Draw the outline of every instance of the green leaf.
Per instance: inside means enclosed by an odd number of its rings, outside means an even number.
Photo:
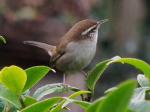
[[[4,101],[4,110],[1,112],[17,112],[18,109],[13,105],[10,103],[6,101]]]
[[[71,100],[68,100],[64,99],[61,103],[60,101],[60,104],[59,104],[49,112],[61,112],[59,111],[63,110],[65,104],[66,105],[72,102],[69,101]],[[74,93],[67,98],[72,99],[73,99],[81,95],[82,94],[86,94],[91,92],[88,91],[79,91]],[[76,103],[77,103],[77,102],[76,101]],[[80,106],[81,106],[81,105],[80,104]]]
[[[20,111],[23,112],[40,112],[38,111],[42,112],[46,112],[60,101],[63,99],[59,97],[52,97],[54,98],[44,100],[33,104],[27,107]]]
[[[113,87],[108,89],[103,93],[107,94],[117,89],[117,87]]]
[[[1,70],[1,74],[0,77],[1,83],[7,87],[16,94],[18,95],[21,94],[22,91],[25,85],[27,78],[27,76],[24,70],[19,67],[15,66],[9,66],[11,67],[6,67]]]
[[[147,63],[141,60],[133,58],[122,58],[113,62],[119,62],[129,64],[135,67],[141,71],[142,72],[143,72],[146,77],[150,79],[150,65]]]
[[[98,108],[101,103],[105,98],[106,97],[102,97],[100,98],[95,101],[89,106],[88,105],[87,112],[93,112]]]
[[[0,100],[0,112],[4,112],[5,104],[4,100],[3,102],[1,98]]]
[[[65,98],[66,100],[66,101],[62,106],[62,108],[65,108],[68,104],[73,103],[77,104],[78,105],[85,110],[89,107],[91,103],[84,101],[82,101],[74,99]]]
[[[2,80],[1,76],[2,78],[1,72],[0,70],[0,85],[2,82],[1,78]]]
[[[103,61],[96,65],[96,67],[90,71],[87,79],[87,85],[90,90],[94,91],[95,86],[98,80],[109,65],[113,63],[117,63],[119,62],[123,64],[125,63],[131,65],[140,70],[144,73],[144,75],[150,79],[150,65],[147,63],[141,60],[133,58],[121,58],[118,56],[117,56],[113,58],[112,59]]]
[[[36,84],[49,72],[50,68],[46,66],[36,66],[34,67],[33,67],[26,69],[27,79],[26,86],[25,84],[24,91],[26,91],[28,89],[32,88],[35,84]]]
[[[25,96],[25,98],[23,102],[24,102],[24,104],[26,107],[33,104],[37,102],[37,100],[32,97],[28,96]]]
[[[144,101],[146,96],[146,91],[149,90],[150,90],[150,87],[139,87],[141,88],[136,88],[136,91],[135,89],[134,94],[132,98],[132,102],[130,103],[135,102],[136,104],[138,100],[138,103],[140,101]]]
[[[137,103],[135,104],[137,105],[133,105],[135,106],[131,108],[132,107],[130,107],[132,111],[135,112],[150,112],[150,102],[145,100],[146,101],[141,101]]]
[[[87,110],[87,108],[92,104],[90,103],[85,101],[81,101],[73,99],[73,103],[74,103],[78,105],[85,110]]]
[[[6,101],[7,101],[12,104],[17,108],[21,108],[21,103],[20,105],[19,99],[16,94],[15,94],[11,91],[5,87],[4,86],[0,85],[0,99],[2,99]]]
[[[150,87],[150,80],[142,74],[140,74],[137,76],[137,80],[140,86],[143,87]]]
[[[92,92],[88,91],[79,91],[77,92],[76,92],[71,95],[67,98],[66,99],[66,100],[61,107],[62,108],[63,108],[68,105],[68,104],[73,103],[79,104],[79,106],[85,109],[86,107],[87,109],[90,104],[87,102],[75,100],[75,98],[76,98],[83,94],[88,94]]]
[[[69,98],[73,99],[83,94],[88,94],[92,92],[88,91],[79,91],[74,93],[67,98]]]
[[[103,61],[96,65],[96,67],[90,71],[88,76],[87,79],[87,86],[90,90],[94,90],[96,84],[99,78],[100,78],[104,71],[108,66],[107,63],[111,60],[106,60],[104,61]]]
[[[130,104],[129,108],[134,111],[137,112],[149,112],[150,108],[150,102],[145,100],[146,95],[146,91],[149,90],[150,90],[150,87],[139,87],[141,88],[137,88],[135,91],[131,101]]]
[[[74,91],[80,91],[78,88],[70,86],[71,85],[59,83],[54,83],[56,84],[48,84],[39,88],[34,92],[33,97],[37,99],[38,100],[39,100],[45,96],[52,93],[63,93],[67,91],[68,93],[69,90]]]
[[[125,111],[126,112],[134,112],[134,111],[127,109],[129,110]]]
[[[94,110],[91,112],[111,112],[113,109],[113,112],[124,112],[126,111],[129,104],[135,88],[136,86],[136,81],[130,81],[132,80],[128,81],[127,81],[121,84],[118,88],[118,89],[112,92],[107,95],[106,96],[106,97],[100,104],[97,109],[97,110],[94,111]],[[90,112],[89,110],[88,112]]]
[[[2,36],[0,36],[0,44],[4,43],[5,45],[6,43],[6,41],[4,37]]]

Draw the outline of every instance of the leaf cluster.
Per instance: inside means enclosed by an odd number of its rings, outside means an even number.
[[[30,90],[49,72],[54,70],[46,66],[36,66],[25,69],[25,70],[17,66],[13,65],[8,67],[4,67],[0,72],[0,112],[63,112],[69,110],[68,106],[71,102],[71,104],[75,104],[79,106],[86,112],[150,112],[150,101],[146,97],[150,92],[150,65],[147,63],[141,60],[133,58],[122,58],[117,56],[110,59],[102,61],[95,66],[92,70],[88,72],[88,76],[86,80],[87,86],[89,91],[79,89],[71,86],[67,84],[58,83],[45,85],[39,88],[30,96]],[[105,71],[110,65],[115,63],[128,64],[141,71],[142,73],[137,76],[137,80],[128,80],[116,86],[105,91],[105,95],[99,98],[94,101],[89,101],[94,94],[94,90],[97,82]],[[74,93],[67,97],[61,97],[57,96],[44,99],[45,96],[54,93],[62,93],[70,91]],[[6,43],[5,39],[2,37],[0,37],[0,42]],[[81,95],[82,100],[78,99]],[[137,87],[137,82],[139,83],[139,87]],[[86,94],[87,98],[84,96]]]

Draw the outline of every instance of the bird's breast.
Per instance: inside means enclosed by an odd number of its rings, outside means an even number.
[[[87,66],[90,63],[94,56],[96,51],[96,42],[91,40],[90,40],[86,39],[88,40],[83,40],[76,42],[70,42],[66,47],[66,53],[58,60],[57,64],[57,68],[62,69],[62,71],[73,71],[80,70]]]
[[[83,59],[85,60],[88,59],[92,58],[95,53],[96,49],[96,43],[91,41],[92,40],[81,40],[83,41],[75,42],[70,42],[68,45],[66,50],[73,55],[74,58],[78,60]]]

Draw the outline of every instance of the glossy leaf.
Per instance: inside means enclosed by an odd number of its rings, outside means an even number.
[[[149,78],[150,80],[150,65],[147,63],[141,60],[133,58],[122,58],[118,56],[115,57],[109,60],[106,60],[96,65],[96,67],[92,70],[90,71],[87,79],[87,85],[90,90],[94,91],[95,86],[98,80],[109,65],[113,63],[117,63],[119,62],[123,64],[125,63],[133,66],[143,72],[145,76]]]
[[[80,91],[78,88],[70,86],[70,85],[60,83],[57,83],[53,84],[48,84],[37,89],[33,95],[33,97],[37,99],[38,100],[39,100],[45,96],[52,93],[62,93],[67,91],[68,93],[69,89],[71,91]]]
[[[127,81],[123,83],[118,87],[118,89],[108,94],[106,97],[99,106],[99,108],[97,108],[96,112],[111,112],[113,109],[113,112],[124,112],[126,111],[132,96],[135,88],[136,86],[136,82],[134,81]]]
[[[19,94],[17,95],[21,94],[22,91],[25,85],[27,78],[26,72],[22,69],[16,66],[9,66],[11,67],[6,67],[1,70],[1,74],[0,79],[1,77],[1,83],[7,87],[16,94]]]
[[[18,96],[5,87],[1,85],[0,86],[0,99],[2,99],[6,101],[7,101],[13,105],[17,108],[20,108],[21,106]]]
[[[119,62],[128,64],[133,66],[138,69],[142,72],[143,72],[146,77],[150,79],[150,65],[147,63],[141,60],[133,58],[123,58],[119,59],[113,62]]]
[[[62,102],[59,103],[61,104],[59,104],[49,112],[60,112],[64,107],[64,105],[66,105],[70,103],[70,99],[68,102],[65,98]],[[91,92],[88,91],[79,91],[74,93],[67,98],[72,99],[73,99],[81,95],[82,94],[86,94]]]
[[[136,104],[133,109],[133,106],[132,108],[133,110],[131,111],[136,112],[150,112],[150,102],[145,100],[146,101],[142,101],[137,103]]]
[[[49,109],[55,105],[60,101],[63,99],[58,97],[52,97],[54,98],[44,100],[33,104],[27,107],[20,111],[23,112],[40,112],[38,111],[43,112],[48,112]]]
[[[87,112],[95,112],[98,107],[99,109],[99,106],[101,103],[105,98],[106,97],[102,97],[93,102],[92,103],[89,107],[88,105]]]
[[[150,80],[148,78],[141,74],[140,73],[137,77],[137,80],[140,86],[143,87],[150,87]]]
[[[25,96],[24,101],[23,101],[25,106],[28,106],[33,104],[37,102],[37,100],[32,97],[28,96]]]
[[[73,103],[78,105],[85,110],[87,110],[87,109],[90,105],[91,103],[84,101],[82,101],[74,99],[65,98],[66,100],[66,101],[62,106],[62,108],[65,108],[68,104]]]
[[[113,87],[108,89],[103,93],[107,94],[117,89],[117,87]]]
[[[149,112],[150,108],[150,102],[145,100],[146,95],[146,91],[149,90],[150,90],[150,87],[139,87],[141,88],[137,88],[135,91],[131,101],[130,104],[129,108],[134,111],[137,112]]]
[[[87,87],[91,90],[93,91],[97,82],[105,70],[108,66],[107,63],[111,60],[106,60],[104,61],[103,61],[96,65],[96,67],[90,71],[88,76],[87,79]]]
[[[31,88],[41,80],[50,70],[50,68],[46,66],[36,66],[34,67],[33,67],[26,69],[27,79],[26,86],[25,84],[24,91],[25,91]]]
[[[74,99],[80,96],[80,95],[92,93],[88,91],[79,91],[77,92],[76,92],[71,95],[67,98],[66,99],[66,100],[63,104],[61,108],[63,108],[69,104],[72,103],[80,104],[78,105],[84,108],[85,109],[86,107],[87,109],[89,105],[90,104],[83,101],[79,101]]]
[[[87,109],[91,104],[91,103],[83,101],[75,100],[73,100],[73,104],[74,103],[80,106],[82,109],[87,110]]]
[[[76,92],[69,96],[69,98],[73,99],[74,98],[78,97],[83,94],[88,94],[92,92],[88,91],[81,91],[83,90]]]
[[[135,89],[134,94],[132,98],[131,102],[135,102],[144,101],[145,99],[147,89],[148,90],[150,90],[150,88],[148,87],[139,87],[141,88],[136,88],[136,91]]]

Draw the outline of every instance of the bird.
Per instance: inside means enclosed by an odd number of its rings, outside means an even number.
[[[62,37],[58,45],[54,46],[55,45],[48,45],[50,44],[34,41],[24,41],[24,44],[32,45],[40,48],[43,49],[49,54],[50,58],[50,62],[51,64],[55,69],[60,71],[64,73],[70,73],[82,70],[87,66],[88,66],[94,57],[96,52],[96,48],[98,39],[98,31],[101,25],[109,20],[107,19],[100,20],[98,21],[90,19],[86,19],[78,22],[65,34]]]

